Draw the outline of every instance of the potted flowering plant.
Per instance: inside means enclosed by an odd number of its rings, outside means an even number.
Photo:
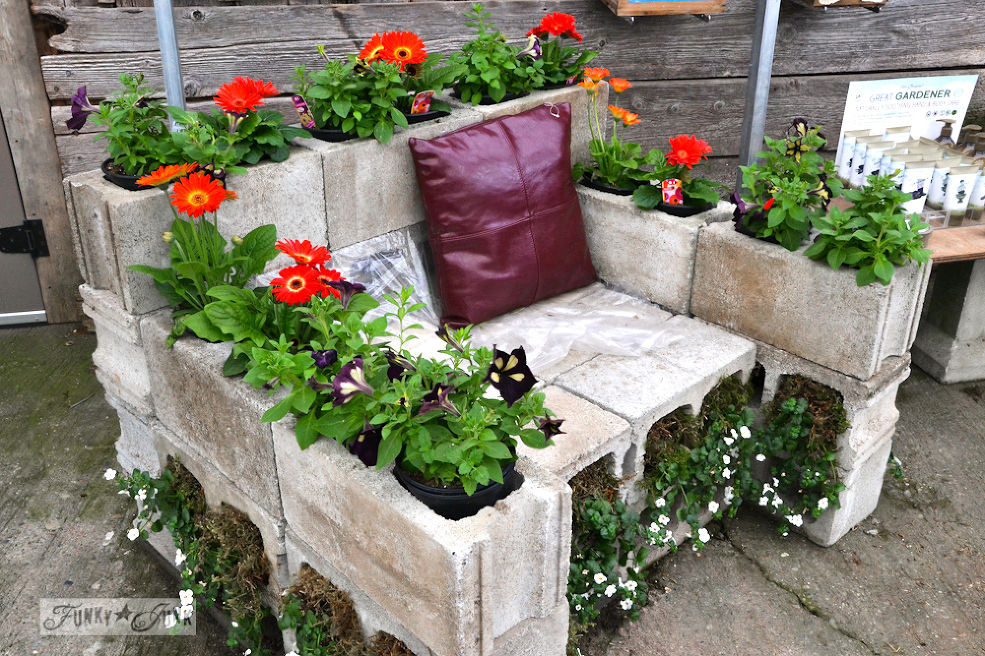
[[[265,157],[277,162],[284,161],[289,156],[291,139],[307,135],[302,129],[283,124],[283,117],[279,112],[259,109],[265,98],[276,95],[278,91],[272,83],[238,76],[232,81],[221,86],[213,100],[218,107],[210,112],[189,112],[173,106],[167,108],[175,121],[185,128],[173,134],[173,139],[185,160],[197,162],[222,180],[226,172],[241,173],[246,170],[239,164],[256,164]]]
[[[143,86],[144,74],[133,76],[123,73],[119,77],[124,90],[94,107],[87,98],[86,86],[80,87],[72,97],[71,118],[66,121],[66,127],[77,133],[91,116],[94,124],[106,126],[107,130],[98,134],[95,139],[105,139],[110,157],[101,164],[105,179],[118,186],[135,192],[143,188],[135,183],[137,178],[162,165],[180,162],[180,154],[172,139],[168,125],[168,116],[163,100],[152,98],[156,91]]]
[[[461,67],[455,84],[455,94],[465,102],[473,104],[491,104],[523,96],[544,85],[544,62],[538,48],[531,46],[524,50],[509,44],[505,36],[489,22],[491,13],[483,9],[481,4],[475,3],[466,15],[466,25],[475,30],[475,37],[463,45],[460,51],[453,55],[452,61]]]
[[[673,215],[683,217],[689,216],[712,209],[719,199],[719,190],[726,187],[705,178],[693,176],[692,170],[706,160],[712,149],[708,143],[692,135],[679,135],[669,140],[670,148],[666,154],[658,150],[651,150],[646,159],[653,165],[653,171],[643,176],[650,184],[638,186],[633,195],[633,200],[639,208],[648,210],[656,208]]]
[[[580,51],[577,47],[565,45],[565,41],[570,39],[580,43],[584,38],[577,31],[575,17],[561,12],[554,12],[545,15],[537,26],[527,32],[529,42],[525,53],[531,51],[536,55],[539,51],[544,79],[544,85],[548,87],[559,87],[575,83],[580,76],[583,68],[598,56],[600,52],[589,50]]]
[[[743,190],[732,194],[732,201],[736,206],[734,217],[737,232],[778,244],[791,251],[796,251],[807,238],[811,228],[812,220],[824,214],[832,198],[840,193],[842,187],[836,176],[834,163],[823,158],[818,151],[826,142],[818,127],[810,127],[804,119],[797,119],[791,125],[785,138],[777,140],[766,137],[767,150],[758,154],[760,161],[752,166],[742,166]]]

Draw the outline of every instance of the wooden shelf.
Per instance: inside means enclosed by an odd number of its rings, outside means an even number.
[[[985,259],[985,224],[964,227],[939,229],[932,232],[927,241],[927,246],[933,253],[933,263],[937,264],[972,260]]]
[[[620,17],[650,16],[659,15],[684,15],[689,14],[696,15],[721,13],[725,11],[726,0],[603,0],[607,7]]]
[[[822,0],[795,0],[797,3],[808,7],[820,9],[847,7],[861,7],[873,9],[877,9],[885,6],[888,0],[838,0],[835,2],[825,2]]]

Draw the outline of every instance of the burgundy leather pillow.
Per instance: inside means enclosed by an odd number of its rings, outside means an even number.
[[[580,207],[571,174],[570,139],[570,104],[545,105],[520,114],[491,119],[429,140],[409,139],[426,213],[439,290],[444,307],[442,321],[455,325],[478,323],[507,312],[594,282],[596,277],[587,245]]]

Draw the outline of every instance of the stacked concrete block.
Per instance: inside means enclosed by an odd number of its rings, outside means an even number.
[[[918,366],[943,383],[954,383],[985,379],[985,260],[948,263],[936,266],[932,288],[928,293],[924,314],[913,349],[913,359]]]
[[[154,478],[160,476],[162,469],[156,450],[155,437],[156,418],[151,415],[141,413],[111,392],[106,391],[107,403],[117,411],[121,433],[115,444],[117,460],[123,471],[128,474],[136,470],[145,471]]]
[[[827,511],[817,521],[808,519],[802,530],[812,541],[828,547],[876,508],[899,414],[895,404],[898,387],[910,374],[910,355],[888,358],[875,376],[863,381],[829,369],[766,344],[759,344],[758,359],[765,369],[763,404],[773,399],[785,376],[800,375],[834,389],[842,395],[847,420],[852,426],[837,439],[837,466],[839,478],[846,488],[840,495],[840,509]]]
[[[732,205],[723,202],[711,210],[689,217],[676,217],[657,210],[648,211],[638,208],[631,197],[614,195],[579,185],[578,190],[590,252],[599,277],[618,289],[658,304],[674,313],[689,314],[699,231],[704,225],[731,219]]]
[[[390,471],[368,468],[334,441],[323,439],[301,452],[289,420],[274,425],[278,469],[286,518],[292,534],[333,569],[344,590],[349,583],[372,601],[376,612],[381,611],[404,630],[393,631],[397,637],[411,637],[409,644],[422,644],[435,656],[486,656],[510,653],[499,651],[496,642],[525,622],[550,624],[565,598],[571,525],[570,490],[561,480],[523,457],[516,468],[523,479],[522,486],[503,500],[467,519],[452,521],[441,518],[405,491]],[[563,641],[547,653],[563,653]]]
[[[68,177],[64,183],[73,209],[73,232],[77,237],[80,266],[90,287],[114,292],[121,297],[126,310],[136,316],[167,306],[166,300],[157,292],[150,276],[130,271],[127,267],[137,264],[164,267],[169,265],[169,245],[163,242],[162,235],[169,230],[174,219],[167,195],[158,189],[135,192],[122,189],[104,180],[99,170]],[[239,195],[239,199],[223,203],[217,214],[219,231],[228,239],[235,235],[243,235],[264,223],[276,223],[280,236],[324,243],[326,238],[324,183],[319,155],[309,150],[294,147],[289,159],[281,163],[265,162],[249,168],[245,174],[228,176],[227,186]],[[290,262],[284,255],[271,262],[270,271]]]
[[[718,223],[703,228],[700,232],[690,311],[696,316],[828,368],[865,381],[876,374],[886,358],[902,356],[908,352],[915,337],[931,267],[912,264],[897,270],[890,285],[857,286],[853,269],[833,271],[826,264],[805,258],[802,251],[790,252],[779,246],[738,234],[731,223]]]

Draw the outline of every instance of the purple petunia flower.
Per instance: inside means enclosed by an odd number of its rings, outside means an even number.
[[[379,445],[382,440],[382,436],[380,428],[371,426],[369,423],[365,423],[364,428],[351,443],[348,444],[348,450],[355,455],[367,466],[374,466],[377,464]]]
[[[324,369],[338,361],[338,352],[334,349],[327,349],[323,350],[312,350],[311,355],[317,367]]]
[[[355,294],[365,292],[365,286],[360,283],[354,283],[347,280],[340,280],[338,281],[330,281],[328,285],[339,292],[343,309],[347,308],[352,298]]]
[[[444,410],[456,416],[461,416],[460,412],[454,405],[451,400],[447,398],[449,394],[453,392],[455,388],[451,386],[438,383],[423,399],[423,403],[418,414],[423,415],[432,410]]]
[[[333,387],[334,393],[333,406],[339,406],[346,403],[358,394],[373,395],[374,390],[366,381],[362,357],[357,357],[348,363],[343,365],[339,373],[333,380]]]
[[[533,388],[537,381],[526,363],[525,352],[522,345],[508,354],[494,347],[494,357],[485,380],[498,390],[503,399],[511,406]]]
[[[460,353],[464,352],[464,348],[449,330],[448,324],[442,323],[435,333],[439,338],[450,346],[456,351]]]
[[[534,60],[542,59],[542,49],[539,38],[534,35],[530,35],[528,42],[527,48],[517,54],[518,58],[526,56]]]
[[[72,117],[66,121],[66,127],[74,132],[80,130],[85,124],[89,115],[98,112],[97,108],[92,106],[87,97],[87,90],[85,85],[82,85],[71,98],[71,109]]]
[[[553,436],[564,434],[564,432],[560,428],[564,420],[547,416],[545,416],[538,419],[537,429],[544,433],[546,439],[550,440]]]
[[[387,373],[389,380],[393,381],[404,376],[406,372],[416,371],[414,365],[405,357],[389,349],[385,354],[389,367]]]

